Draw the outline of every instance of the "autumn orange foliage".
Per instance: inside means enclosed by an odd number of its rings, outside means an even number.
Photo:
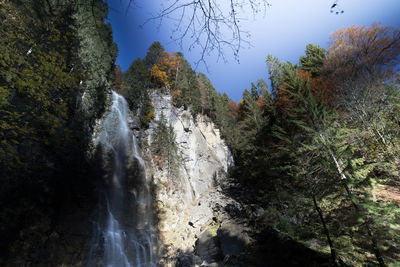
[[[312,78],[311,83],[311,90],[314,95],[318,95],[325,103],[330,104],[332,103],[336,95],[337,94],[332,85],[332,81],[327,77],[320,77],[322,76],[318,77]]]
[[[299,70],[296,74],[296,78],[300,79],[306,82],[310,87],[311,93],[315,96],[319,97],[322,100],[328,104],[332,103],[335,96],[335,92],[332,85],[332,81],[327,77],[322,76],[312,77],[312,73],[304,70]],[[293,108],[296,104],[293,100],[293,96],[289,93],[283,84],[280,84],[278,92],[278,100],[276,104],[278,109],[280,109],[283,113],[287,113],[289,108]]]
[[[312,78],[312,76],[311,72],[303,70],[299,70],[296,74],[296,77],[300,79],[307,80],[310,82]]]
[[[173,52],[172,53],[164,52],[162,57],[159,63],[154,64],[150,69],[150,75],[152,79],[156,83],[161,86],[165,86],[172,89],[181,60],[182,59]]]
[[[382,26],[378,22],[369,27],[363,26],[352,26],[338,30],[331,35],[330,40],[330,46],[328,52],[328,56],[324,68],[334,74],[337,78],[350,77],[357,75],[361,75],[365,78],[376,77],[378,76],[383,77],[391,74],[392,70],[400,63],[400,30],[387,26]]]
[[[261,97],[260,95],[256,103],[257,105],[260,109],[264,109],[266,105],[265,104],[265,98],[262,94]]]
[[[239,108],[235,101],[234,101],[230,99],[227,105],[230,112],[231,117],[236,118],[238,117]]]
[[[154,64],[150,69],[150,75],[153,81],[159,85],[161,86],[166,85],[166,86],[170,87],[169,77],[168,76],[167,72],[162,70],[158,64]]]
[[[293,106],[294,105],[288,104],[291,102],[289,101],[292,97],[288,91],[286,89],[282,83],[278,88],[278,99],[276,103],[276,107],[283,113],[287,113],[287,109]]]

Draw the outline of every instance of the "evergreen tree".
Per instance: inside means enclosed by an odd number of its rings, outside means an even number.
[[[81,1],[65,1],[17,0],[0,2],[0,32],[2,36],[0,43],[0,168],[1,176],[0,205],[0,262],[12,265],[21,265],[12,261],[8,263],[8,258],[21,259],[29,255],[38,255],[39,251],[53,246],[55,242],[64,241],[63,236],[52,239],[34,238],[53,234],[58,223],[57,217],[62,206],[74,207],[77,195],[81,196],[92,193],[89,169],[85,154],[88,150],[89,137],[96,118],[101,116],[105,106],[106,97],[111,87],[114,71],[114,63],[117,52],[116,47],[112,40],[111,26],[103,23],[107,15],[107,6],[101,1],[91,1],[90,5]],[[54,256],[48,255],[45,261]]]
[[[306,47],[305,56],[301,56],[300,59],[300,65],[303,70],[311,72],[313,76],[313,77],[318,75],[323,65],[323,62],[326,57],[327,53],[325,49],[320,47],[320,46],[312,44],[308,44]]]
[[[101,116],[104,110],[107,92],[110,86],[108,81],[113,79],[114,72],[114,65],[118,50],[117,46],[113,41],[111,25],[103,23],[108,14],[108,8],[107,4],[101,1],[93,1],[89,6],[85,0],[80,0],[76,3],[77,9],[73,16],[76,26],[77,35],[79,39],[79,48],[78,52],[84,68],[86,72],[87,78],[83,81],[83,85],[86,89],[82,97],[81,110],[87,121],[93,123],[94,119]]]
[[[163,56],[164,51],[165,52],[164,48],[161,44],[160,42],[156,41],[152,43],[148,49],[148,51],[145,58],[144,59],[145,64],[147,68],[148,69],[149,69],[154,65],[158,63],[159,63]]]
[[[145,91],[146,91],[147,80],[148,74],[145,63],[141,58],[137,58],[130,64],[129,68],[125,72],[123,78],[123,85],[121,89],[121,93],[126,99],[129,105],[130,109],[134,111],[138,110],[143,103]]]
[[[196,114],[200,113],[202,108],[201,101],[201,95],[195,71],[191,68],[190,64],[186,60],[182,58],[181,60],[180,67],[176,77],[177,77],[175,86],[175,90],[180,90],[179,96],[176,100],[177,106],[183,106],[186,108],[190,107],[193,115],[196,116]]]
[[[158,121],[156,121],[156,126],[154,130],[152,145],[153,152],[157,157],[157,162],[161,167],[166,166],[169,175],[177,176],[178,174],[179,158],[178,153],[178,149],[176,141],[176,135],[173,128],[170,124],[167,126],[167,121],[164,114],[162,112]]]

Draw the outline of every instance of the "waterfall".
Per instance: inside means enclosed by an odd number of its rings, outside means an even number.
[[[126,267],[131,266],[156,266],[155,258],[153,254],[155,234],[152,228],[151,219],[151,194],[145,171],[143,160],[139,153],[136,139],[128,125],[128,106],[126,100],[119,94],[113,91],[111,110],[103,122],[98,142],[101,150],[105,172],[104,178],[105,184],[104,188],[100,189],[99,203],[97,211],[99,217],[94,223],[93,238],[88,259],[88,266]]]

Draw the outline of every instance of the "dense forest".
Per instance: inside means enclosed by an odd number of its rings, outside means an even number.
[[[14,259],[13,266],[21,266],[19,259],[30,258],[34,264],[40,262],[46,264],[38,249],[51,250],[52,244],[59,242],[64,237],[51,235],[55,229],[65,206],[73,210],[88,196],[93,188],[90,173],[90,163],[85,159],[95,120],[101,116],[106,106],[106,99],[112,85],[114,64],[118,52],[112,36],[111,25],[103,23],[108,11],[107,5],[101,1],[59,1],[0,1],[0,31],[2,36],[0,42],[0,190],[0,265],[6,264],[8,258]]]
[[[17,0],[0,2],[0,43],[0,208],[0,266],[10,258],[15,265],[19,258],[30,258],[38,264],[42,255],[35,248],[40,247],[51,251],[52,246],[64,237],[52,235],[59,222],[61,210],[66,206],[95,205],[95,200],[96,167],[87,158],[93,128],[108,106],[111,89],[124,96],[132,113],[137,117],[143,131],[154,118],[154,107],[149,95],[151,89],[171,93],[174,106],[190,111],[195,119],[197,114],[207,115],[218,127],[233,155],[235,164],[229,171],[229,176],[254,192],[253,199],[265,210],[254,227],[260,229],[272,227],[315,250],[330,255],[333,266],[397,266],[400,261],[400,94],[399,88],[400,30],[379,24],[368,26],[354,26],[338,30],[331,35],[328,50],[312,43],[307,46],[298,63],[284,62],[271,55],[266,56],[266,69],[269,74],[269,84],[261,78],[244,90],[242,99],[236,103],[225,93],[218,93],[206,75],[193,69],[182,53],[166,52],[160,42],[153,42],[144,58],[136,58],[124,73],[114,62],[119,51],[112,38],[111,25],[104,22],[108,11],[107,5],[101,1],[61,1]],[[161,164],[167,164],[172,178],[178,159],[173,129],[161,118],[157,123],[152,151]]]

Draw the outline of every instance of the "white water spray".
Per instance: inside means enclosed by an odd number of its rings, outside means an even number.
[[[126,267],[135,266],[139,267],[146,266],[157,266],[153,255],[155,234],[152,229],[151,218],[151,195],[144,167],[143,159],[139,155],[136,139],[128,125],[128,106],[126,100],[119,94],[113,91],[111,111],[103,122],[99,140],[105,164],[105,188],[101,190],[98,213],[98,219],[95,223],[93,239],[89,254],[88,266]]]

